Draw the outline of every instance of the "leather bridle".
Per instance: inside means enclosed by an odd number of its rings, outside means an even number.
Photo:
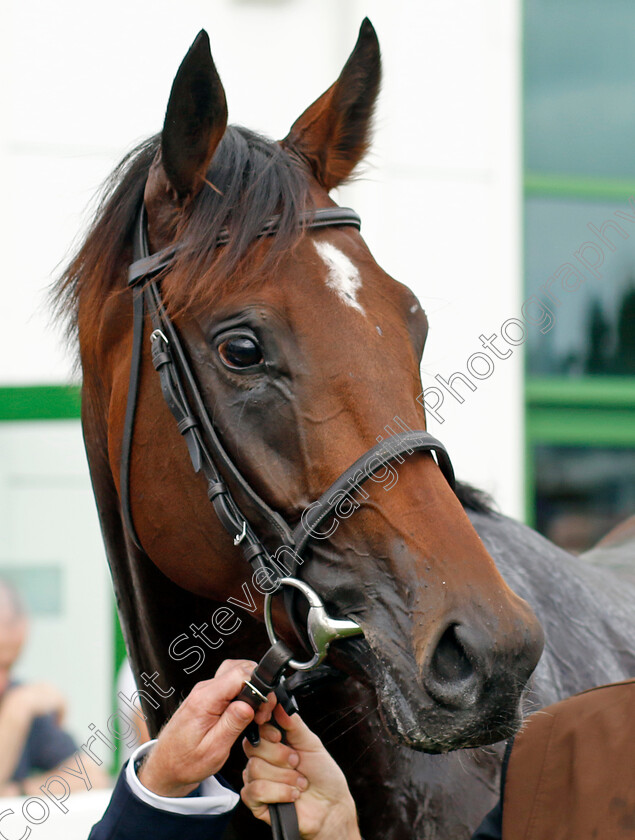
[[[266,503],[241,474],[217,435],[176,327],[166,311],[160,292],[160,274],[169,268],[178,252],[178,245],[150,254],[147,236],[145,208],[141,207],[134,229],[133,256],[127,279],[133,295],[133,337],[127,402],[122,442],[120,489],[122,515],[129,538],[138,549],[143,550],[134,525],[130,497],[130,468],[146,312],[153,327],[150,335],[152,363],[158,373],[163,396],[185,440],[194,470],[205,477],[208,497],[219,520],[254,571],[260,570],[275,587],[285,586],[285,604],[294,627],[293,594],[299,589],[309,602],[306,631],[298,636],[308,639],[312,657],[306,662],[297,661],[288,647],[276,638],[271,617],[271,592],[265,598],[266,627],[272,645],[240,696],[256,708],[273,689],[287,709],[293,710],[294,702],[285,689],[284,674],[285,669],[310,670],[322,662],[332,640],[363,633],[357,622],[329,617],[318,594],[292,572],[283,575],[274,560],[281,550],[301,560],[311,538],[323,535],[315,530],[334,514],[345,493],[349,495],[389,462],[423,451],[434,453],[447,482],[454,488],[454,472],[445,446],[425,431],[408,431],[388,437],[371,448],[348,469],[306,510],[294,528]],[[337,207],[320,208],[301,216],[300,223],[305,230],[350,226],[360,230],[361,220],[352,209]],[[271,806],[274,838],[299,838],[294,806]],[[275,235],[281,217],[273,216],[264,223],[256,237]],[[228,244],[230,234],[225,228],[217,236],[216,247]],[[240,494],[253,516],[246,517],[233,495]],[[267,547],[263,541],[262,533],[266,533]]]

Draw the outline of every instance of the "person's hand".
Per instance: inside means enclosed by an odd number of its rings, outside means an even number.
[[[41,682],[15,686],[7,690],[4,700],[16,713],[27,718],[29,722],[38,717],[51,714],[55,714],[57,724],[61,726],[66,712],[66,702],[64,697],[56,687],[48,683]]]
[[[312,733],[297,714],[290,717],[277,705],[273,716],[286,731],[287,744],[283,744],[281,733],[271,724],[260,727],[261,739],[259,746],[253,747],[246,739],[242,744],[249,761],[243,773],[244,786],[240,797],[257,818],[271,824],[268,808],[269,803],[295,802],[301,836],[307,840],[360,840],[355,806],[343,773],[316,735]]]
[[[256,713],[245,701],[234,701],[257,664],[246,660],[226,660],[219,668],[214,678],[197,684],[160,733],[157,741],[138,772],[139,781],[149,790],[163,797],[182,797],[187,795],[205,779],[219,771],[227,760],[231,747],[248,724],[255,719],[258,724],[268,721],[276,702],[274,694]]]

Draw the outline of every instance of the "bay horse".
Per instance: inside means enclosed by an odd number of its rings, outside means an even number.
[[[77,333],[83,374],[82,421],[89,466],[123,629],[135,675],[152,674],[167,688],[157,704],[141,696],[153,735],[197,681],[210,676],[224,657],[259,658],[268,646],[263,629],[263,596],[235,544],[211,511],[205,485],[194,472],[183,437],[198,422],[187,416],[177,429],[152,365],[156,338],[166,341],[153,362],[160,369],[169,341],[146,316],[135,334],[127,269],[135,259],[132,238],[141,223],[150,253],[170,256],[160,264],[161,309],[173,322],[213,427],[236,471],[218,463],[219,474],[270,546],[273,539],[252,504],[256,495],[279,520],[294,524],[351,464],[396,430],[425,430],[419,367],[428,321],[413,293],[380,269],[354,225],[315,225],[335,206],[328,193],[350,177],[368,147],[373,110],[380,84],[380,52],[373,26],[365,19],[356,44],[337,81],[296,120],[285,140],[275,144],[241,127],[227,126],[227,104],[205,32],[200,32],[175,76],[162,131],[131,152],[113,173],[95,221],[57,288],[58,299]],[[365,753],[365,772],[349,771],[366,838],[411,836],[412,806],[404,791],[417,791],[416,751],[436,753],[493,743],[512,734],[520,721],[520,698],[543,647],[543,633],[529,605],[508,587],[464,511],[465,487],[456,494],[429,450],[386,461],[360,493],[343,495],[335,516],[312,543],[297,575],[320,595],[331,614],[355,620],[365,635],[332,646],[327,687],[305,683],[307,722],[327,738],[325,711],[351,720],[350,731],[339,736],[336,753],[345,767]],[[380,797],[371,766],[384,770],[406,749],[408,770],[383,779]],[[277,602],[273,615],[281,636],[298,646],[291,615]],[[243,757],[238,750],[227,765],[227,777],[238,785]],[[381,831],[378,815],[398,812],[401,819]],[[136,334],[141,336],[138,371],[131,369]],[[134,379],[134,411],[127,410]]]

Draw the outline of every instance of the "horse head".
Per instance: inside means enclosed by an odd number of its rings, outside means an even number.
[[[132,342],[130,295],[125,279],[135,214],[144,202],[150,251],[175,250],[159,279],[166,308],[177,327],[218,437],[247,483],[286,521],[294,524],[329,485],[383,436],[425,428],[419,367],[428,328],[427,317],[412,292],[378,267],[360,233],[351,226],[312,227],[301,222],[317,209],[335,206],[328,193],[349,177],[366,152],[380,80],[380,52],[374,29],[364,20],[356,46],[336,82],[297,119],[286,138],[276,144],[242,128],[228,127],[225,94],[203,33],[194,41],[175,78],[161,135],[145,143],[118,169],[98,220],[66,276],[63,291],[72,298],[77,318],[84,375],[83,423],[90,464],[127,639],[137,668],[164,667],[183,687],[189,680],[161,648],[214,604],[246,602],[252,573],[211,511],[203,482],[195,475],[184,444],[166,406],[150,359],[149,324],[145,332],[130,464],[130,506],[140,548],[134,546],[122,522],[120,468]],[[331,614],[355,618],[365,635],[333,645],[331,659],[342,671],[373,685],[386,727],[405,745],[433,752],[492,742],[511,734],[519,719],[519,698],[542,650],[542,632],[529,606],[507,587],[431,453],[417,452],[381,465],[366,483],[342,495],[334,516],[317,528],[297,575],[319,592]],[[263,617],[260,595],[246,615],[230,617],[217,630],[243,625],[217,655],[255,656],[248,644]],[[281,635],[294,639],[285,610],[276,602],[274,619]],[[280,218],[273,236],[257,235],[273,213]],[[251,506],[238,487],[231,488],[248,513]]]

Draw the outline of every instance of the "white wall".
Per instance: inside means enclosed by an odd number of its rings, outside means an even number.
[[[214,55],[228,93],[231,119],[280,137],[305,106],[334,80],[354,42],[359,22],[366,13],[376,26],[384,54],[385,80],[374,150],[365,179],[341,192],[340,199],[361,211],[366,239],[384,268],[416,290],[432,323],[423,371],[424,386],[465,367],[469,355],[481,349],[478,335],[498,332],[503,321],[519,314],[521,301],[519,216],[520,0],[367,0],[193,0],[91,4],[74,0],[6,0],[0,7],[0,69],[2,73],[0,155],[3,294],[8,301],[1,340],[12,352],[0,354],[0,384],[65,381],[71,368],[57,336],[47,329],[42,292],[79,229],[84,206],[114,163],[136,140],[160,128],[173,72],[200,27],[209,30]],[[431,422],[429,428],[448,444],[460,475],[494,492],[505,512],[521,515],[523,437],[520,351],[516,351],[460,405],[447,395],[444,425]]]
[[[455,371],[465,372],[470,354],[483,350],[478,335],[498,332],[505,319],[520,315],[521,300],[520,83],[520,3],[512,0],[435,0],[423,2],[384,3],[377,0],[356,5],[371,17],[381,37],[385,75],[373,161],[376,165],[365,182],[353,187],[355,205],[363,212],[365,234],[383,267],[416,291],[431,323],[422,369],[423,386],[436,385],[437,373],[447,379]],[[458,476],[492,492],[504,511],[522,517],[523,394],[521,353],[517,351],[507,360],[498,362],[492,375],[472,392],[462,385],[463,405],[446,393],[440,413],[443,425],[429,418],[429,429],[448,445]]]
[[[24,423],[0,423],[0,575],[10,577],[22,593],[30,613],[30,636],[15,671],[14,677],[26,682],[49,681],[63,690],[69,704],[66,725],[81,745],[90,736],[89,723],[104,728],[112,710],[113,632],[113,597],[95,507],[90,489],[87,466],[78,421],[47,421]]]

